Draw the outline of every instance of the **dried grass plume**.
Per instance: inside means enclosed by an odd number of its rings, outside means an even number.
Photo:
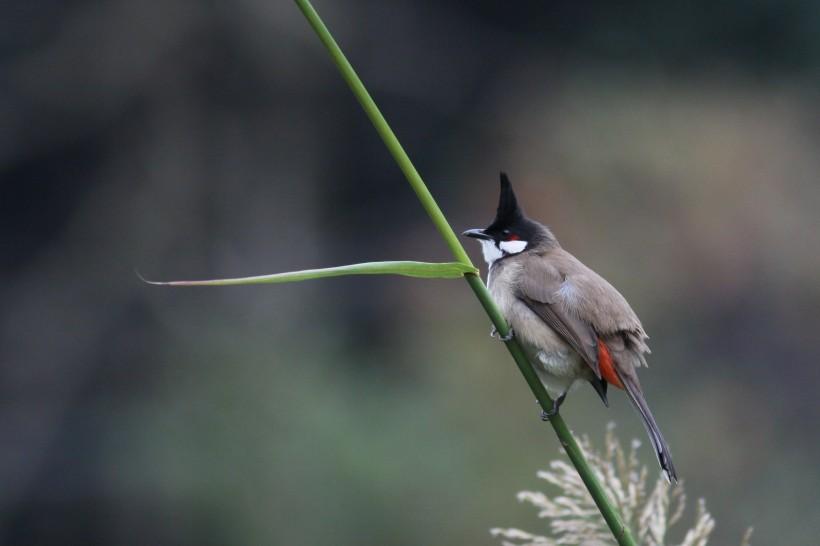
[[[683,485],[670,486],[660,475],[652,486],[649,482],[647,467],[639,465],[637,456],[638,440],[633,440],[627,454],[614,432],[614,424],[610,424],[606,432],[604,454],[593,450],[588,437],[582,437],[579,443],[598,479],[621,514],[625,523],[633,530],[639,544],[647,546],[706,546],[715,524],[702,498],[698,501],[693,526],[686,531],[681,542],[670,542],[666,532],[682,520],[686,501]],[[541,492],[523,491],[516,495],[519,501],[529,503],[539,510],[538,516],[549,520],[551,538],[516,529],[493,528],[491,534],[502,539],[503,546],[550,546],[567,545],[590,546],[617,546],[616,542],[578,474],[564,459],[550,462],[550,470],[538,472],[537,476],[559,489],[560,495],[550,497]],[[750,546],[751,528],[745,534],[741,546]]]

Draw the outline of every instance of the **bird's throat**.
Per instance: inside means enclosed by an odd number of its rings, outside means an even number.
[[[494,240],[483,240],[483,239],[479,241],[481,245],[482,249],[483,256],[486,262],[490,267],[496,261],[504,256],[504,254],[501,249],[499,249]]]

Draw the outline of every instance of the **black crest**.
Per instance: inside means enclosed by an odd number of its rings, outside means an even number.
[[[500,172],[500,191],[499,202],[496,217],[492,224],[488,229],[489,232],[493,227],[508,226],[515,224],[525,217],[523,211],[519,206],[514,192],[508,177],[505,172]]]

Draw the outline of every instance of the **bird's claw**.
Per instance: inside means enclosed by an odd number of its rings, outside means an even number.
[[[548,410],[542,410],[541,415],[541,420],[545,422],[558,415],[560,407],[562,404],[566,396],[566,391],[553,401],[552,407]]]
[[[514,335],[514,332],[512,328],[510,328],[506,336],[501,336],[495,326],[492,326],[490,336],[499,340],[503,342],[507,342],[513,339]]]

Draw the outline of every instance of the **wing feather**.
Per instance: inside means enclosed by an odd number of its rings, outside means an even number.
[[[598,359],[598,337],[592,325],[573,313],[570,307],[562,302],[560,293],[567,280],[557,270],[538,260],[533,264],[540,264],[538,268],[530,269],[529,264],[526,268],[527,273],[518,287],[518,298],[551,328],[582,357],[600,380],[601,376]]]

